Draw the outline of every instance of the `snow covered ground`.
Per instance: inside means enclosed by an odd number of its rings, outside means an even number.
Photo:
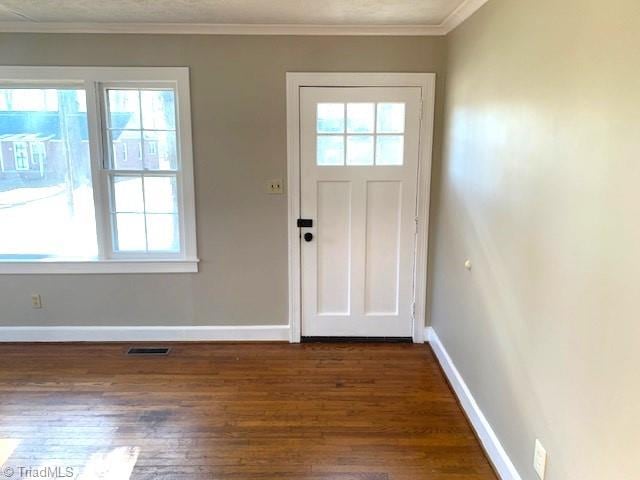
[[[93,194],[90,185],[81,186],[73,190],[71,202],[64,182],[57,185],[38,187],[25,186],[0,192],[0,256],[29,256],[90,258],[97,256],[97,248]],[[116,216],[120,249],[133,251],[146,249],[158,251],[179,251],[178,221],[175,182],[173,177],[147,177],[144,182],[144,190],[141,176],[129,177],[118,177],[115,184],[116,208],[120,213]]]
[[[93,196],[91,187],[81,186],[73,191],[73,214],[69,208],[65,184],[40,188],[17,188],[0,193],[0,254],[5,255],[30,254],[48,256],[79,257],[91,257],[97,255],[97,250]]]

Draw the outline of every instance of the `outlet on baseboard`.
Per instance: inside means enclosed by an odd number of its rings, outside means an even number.
[[[32,294],[31,297],[32,304],[32,308],[37,309],[41,309],[42,307],[42,303],[41,296],[38,294]]]
[[[546,466],[547,452],[538,439],[536,439],[535,442],[534,456],[533,465],[536,472],[540,480],[544,480]]]

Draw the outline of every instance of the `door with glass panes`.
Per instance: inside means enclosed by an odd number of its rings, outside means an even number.
[[[421,89],[417,87],[376,87],[336,88],[305,87],[300,89],[301,180],[302,336],[412,337],[414,263],[416,234],[416,199],[418,178]]]

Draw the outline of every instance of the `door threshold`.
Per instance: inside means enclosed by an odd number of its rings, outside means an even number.
[[[412,337],[353,337],[331,336],[301,336],[301,343],[413,343]]]

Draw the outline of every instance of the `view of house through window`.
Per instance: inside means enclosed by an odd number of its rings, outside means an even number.
[[[197,271],[188,71],[184,68],[75,67],[0,67],[0,271],[81,273],[168,271]]]
[[[54,89],[13,88],[0,90],[0,223],[2,230],[0,237],[0,256],[28,258],[57,257],[91,257],[97,255],[95,214],[90,163],[85,91],[80,89]]]
[[[169,89],[120,89],[106,89],[107,116],[106,121],[108,132],[110,156],[107,160],[110,174],[111,211],[114,239],[114,249],[119,252],[143,251],[150,252],[172,252],[180,250],[177,186],[176,178],[178,161],[175,103],[174,92]]]

